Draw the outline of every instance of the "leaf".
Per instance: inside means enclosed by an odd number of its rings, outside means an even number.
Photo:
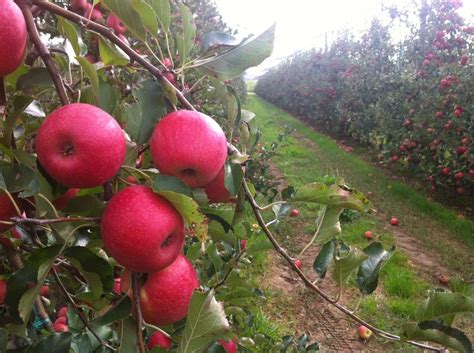
[[[462,313],[474,312],[474,296],[467,296],[462,293],[442,292],[430,291],[427,299],[420,308],[416,318],[421,321],[431,320]]]
[[[69,200],[68,201],[65,208],[62,211],[63,213],[68,214],[73,214],[77,216],[92,217],[97,216],[97,217],[101,216],[105,207],[103,201],[99,200],[98,196],[87,195],[82,196],[77,196]]]
[[[101,37],[99,37],[99,54],[102,61],[105,65],[120,66],[126,66],[129,62],[129,57],[123,52],[118,50],[115,45]]]
[[[130,315],[132,307],[132,303],[130,297],[126,294],[120,301],[118,305],[105,313],[104,315],[93,320],[91,324],[97,327],[107,325],[116,321],[122,320],[126,318]]]
[[[44,111],[41,106],[41,103],[38,101],[34,100],[25,108],[24,112],[29,115],[38,118],[42,118],[46,116],[46,115]]]
[[[196,352],[201,352],[206,348],[218,337],[222,335],[229,330],[229,324],[226,318],[222,304],[216,301],[214,295],[214,291],[211,290],[208,294],[204,293],[196,292],[192,296],[188,312],[185,328],[177,350],[179,353]]]
[[[327,270],[333,259],[335,247],[336,243],[335,240],[331,240],[323,245],[320,250],[319,254],[317,256],[314,261],[313,266],[314,271],[318,274],[320,278],[325,278]]]
[[[227,86],[227,91],[228,91],[226,104],[227,106],[227,117],[229,124],[232,128],[239,127],[241,120],[241,104],[240,99],[236,90],[230,86]]]
[[[341,225],[339,220],[341,215],[343,211],[343,208],[336,207],[332,206],[326,206],[324,213],[322,222],[319,228],[319,232],[313,243],[316,244],[320,244],[324,243],[333,238],[337,235],[341,233]]]
[[[271,55],[273,49],[275,30],[275,24],[263,33],[257,36],[245,40],[237,46],[229,50],[215,56],[205,61],[199,68],[205,73],[210,76],[215,77],[221,80],[229,80],[237,77],[247,69],[251,67],[259,65],[265,59]]]
[[[76,57],[75,59],[78,61],[84,71],[85,74],[89,79],[91,83],[94,95],[97,99],[99,96],[99,78],[97,74],[96,70],[93,64],[92,64],[84,57]],[[98,103],[97,101],[96,104]]]
[[[368,256],[368,259],[363,262],[360,266],[357,276],[357,283],[359,288],[361,292],[365,294],[369,294],[373,292],[376,288],[378,284],[379,271],[382,267],[391,257],[395,251],[395,247],[390,248],[388,251],[384,250],[383,245],[378,242],[374,242],[364,249],[364,253]]]
[[[168,31],[170,23],[171,13],[171,9],[169,0],[146,0],[151,6],[154,10],[160,23],[160,24],[164,31]]]
[[[136,332],[136,324],[134,318],[129,317],[121,321],[119,333],[120,337],[120,343],[118,353],[136,353],[138,346]]]
[[[21,192],[19,196],[24,198],[31,196],[40,191],[40,183],[36,173],[31,169],[23,165],[2,165],[0,168],[0,174],[2,174],[4,180],[9,191],[9,192],[14,193]]]
[[[78,57],[82,56],[84,54],[83,45],[80,33],[80,30],[77,25],[67,20],[60,16],[56,16],[57,22],[57,26],[58,30],[70,43],[74,51],[75,56]]]
[[[27,72],[19,77],[16,83],[16,90],[24,91],[28,91],[30,89],[40,89],[49,88],[53,89],[54,85],[48,70],[43,67],[36,67],[31,69]]]
[[[131,3],[132,7],[138,14],[142,20],[145,27],[154,37],[157,35],[158,29],[158,23],[157,16],[152,6],[143,0],[132,0]]]
[[[455,328],[444,326],[440,323],[436,321],[425,321],[418,324],[412,322],[404,325],[402,329],[402,338],[409,340],[415,340],[431,342],[440,344],[446,347],[448,347],[463,353],[473,353],[472,344],[466,335],[461,331]]]
[[[208,225],[206,217],[199,211],[199,206],[191,197],[174,191],[162,190],[159,181],[161,177],[158,177],[157,182],[154,181],[152,187],[153,191],[167,199],[177,210],[191,229],[190,230],[198,237],[200,241],[204,241],[206,239],[208,230]]]
[[[235,196],[238,192],[243,179],[244,175],[242,168],[239,164],[232,163],[226,162],[224,166],[225,170],[225,174],[224,183],[225,187],[228,191],[231,196]]]
[[[249,255],[253,255],[259,252],[268,250],[273,248],[273,246],[266,236],[252,236],[248,241],[247,252]]]
[[[218,272],[222,269],[223,263],[223,261],[220,256],[216,246],[214,242],[210,242],[208,246],[206,251],[210,258],[213,264],[215,271]]]
[[[0,352],[6,352],[7,348],[8,340],[8,331],[7,331],[2,328],[0,328]]]
[[[182,65],[186,62],[187,58],[194,46],[194,40],[196,33],[196,26],[194,22],[193,15],[187,6],[179,2],[179,10],[181,14],[182,26],[182,33],[176,35],[176,42],[177,46],[181,64]]]
[[[28,353],[69,353],[73,336],[72,333],[66,332],[67,333],[56,334],[52,334],[46,337],[41,338],[38,344],[33,348],[28,350]]]
[[[236,38],[226,33],[212,31],[203,35],[201,41],[201,47],[205,52],[210,50],[219,48],[224,47],[233,47],[239,44]]]
[[[356,191],[352,191],[346,190],[335,184],[330,186],[323,183],[316,182],[305,185],[298,189],[292,200],[293,201],[309,202],[322,204],[330,206],[334,206],[356,210],[363,211],[367,209],[370,203],[366,199],[361,197]]]
[[[132,6],[131,1],[115,0],[100,0],[101,5],[105,7],[117,16],[126,26],[135,37],[143,42],[147,41],[146,40],[146,34],[144,24],[142,19],[140,15],[134,10]],[[101,56],[102,60],[104,59],[101,51]]]
[[[166,110],[162,88],[156,81],[148,80],[142,84],[142,86],[134,95],[138,103],[131,105],[127,110],[127,123],[126,130],[133,140],[140,144],[146,143],[150,138],[157,122],[166,114]]]
[[[179,179],[175,177],[162,174],[159,174],[154,177],[153,182],[153,186],[155,191],[171,191],[185,195],[190,197],[194,197],[191,189]]]
[[[360,250],[361,249],[355,248],[349,248],[348,251],[345,249],[340,249],[336,251],[334,258],[335,267],[334,268],[333,276],[338,285],[341,286],[346,282],[352,273],[356,271],[360,264],[369,257]]]

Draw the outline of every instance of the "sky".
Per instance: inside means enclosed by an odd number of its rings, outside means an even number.
[[[277,23],[275,38],[275,46],[272,56],[263,63],[260,67],[248,70],[250,75],[259,73],[267,67],[271,66],[283,58],[299,50],[303,50],[315,47],[324,47],[326,33],[329,43],[338,31],[349,29],[356,31],[362,31],[368,27],[373,17],[381,14],[382,4],[386,6],[395,4],[399,7],[408,6],[413,7],[413,0],[332,0],[328,1],[314,0],[293,0],[289,1],[277,0],[214,0],[226,23],[232,28],[238,29],[241,37],[262,32],[273,23]],[[467,19],[473,20],[474,8],[474,0],[464,0],[464,5],[460,13]]]

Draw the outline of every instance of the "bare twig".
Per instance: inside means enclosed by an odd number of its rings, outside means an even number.
[[[136,313],[136,321],[137,319],[136,331],[138,346],[140,353],[145,353],[146,351],[144,343],[143,334],[143,320],[140,302],[139,293],[137,273],[133,272],[132,271],[131,275],[133,295]]]
[[[38,51],[51,76],[62,105],[68,105],[69,101],[63,81],[59,71],[47,47],[43,43],[38,32],[32,12],[30,2],[23,0],[16,0],[16,2],[20,8],[24,16],[30,40],[31,40]]]
[[[122,41],[108,28],[102,25],[92,21],[90,21],[86,18],[63,8],[50,2],[42,0],[33,0],[34,4],[43,9],[72,21],[82,26],[86,29],[92,30],[104,36],[120,48],[132,59],[147,69],[161,83],[172,87],[179,101],[184,108],[191,110],[196,110],[193,106],[184,96],[180,90],[175,87],[164,77],[159,69],[144,58],[135,51],[128,45]]]
[[[17,224],[26,223],[41,225],[48,224],[60,223],[75,222],[100,222],[102,218],[98,217],[64,217],[49,219],[38,219],[34,218],[16,217],[12,217],[11,219],[13,223]]]
[[[242,183],[247,199],[249,202],[260,226],[272,244],[274,248],[288,263],[308,288],[316,293],[329,303],[354,320],[372,330],[375,334],[390,340],[397,341],[401,341],[401,337],[382,330],[370,324],[354,314],[354,313],[347,308],[331,299],[329,295],[314,284],[310,280],[295,264],[292,257],[282,248],[267,226],[266,225],[261,213],[258,205],[252,195],[245,179],[243,179]],[[413,341],[408,340],[407,343],[422,348],[438,352],[444,352],[444,349]]]
[[[54,275],[55,279],[63,293],[65,294],[68,300],[77,312],[79,317],[85,326],[98,341],[101,345],[116,352],[116,349],[103,340],[94,330],[90,324],[85,314],[80,306],[76,303],[74,299],[68,291],[66,287],[65,287],[57,273],[56,269],[52,266],[53,277]]]
[[[222,279],[214,286],[214,290],[221,286],[225,284],[226,280],[227,280],[231,273],[238,264],[240,259],[244,253],[246,251],[240,251],[237,257],[236,259],[235,257],[235,261],[232,265],[228,270]]]

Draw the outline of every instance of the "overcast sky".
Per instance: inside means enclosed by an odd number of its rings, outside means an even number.
[[[382,2],[385,6],[396,3],[398,7],[409,6],[413,0],[332,0],[328,1],[314,0],[293,0],[289,1],[277,0],[215,0],[224,21],[233,28],[238,29],[242,36],[260,33],[276,21],[277,26],[274,52],[271,59],[267,61],[267,65],[276,59],[290,55],[296,51],[313,47],[323,47],[325,35],[327,32],[329,40],[340,30],[345,29],[363,30],[369,26],[373,17],[381,14]],[[474,8],[474,0],[464,0],[464,7],[461,12],[466,19],[473,20]]]

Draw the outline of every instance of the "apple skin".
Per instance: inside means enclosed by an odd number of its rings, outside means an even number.
[[[59,210],[65,208],[69,200],[73,198],[77,195],[80,190],[79,188],[70,188],[63,194],[57,198],[52,202],[56,209]]]
[[[224,348],[227,353],[236,353],[237,351],[237,345],[234,340],[224,341],[226,340],[218,340],[217,342]]]
[[[397,218],[396,217],[392,217],[390,221],[390,224],[393,226],[398,226],[399,224],[399,222]]]
[[[50,287],[46,285],[42,285],[40,289],[39,294],[44,297],[50,297]]]
[[[84,17],[89,18],[91,20],[96,22],[102,19],[103,15],[102,13],[97,6],[93,7],[93,5],[89,3],[86,6],[85,12],[84,13]]]
[[[53,328],[56,333],[61,333],[70,331],[69,330],[68,325],[61,323],[56,323],[56,321],[53,325]]]
[[[126,148],[125,138],[122,130],[116,120],[106,112],[92,105],[80,103],[75,103],[61,107],[50,114],[44,121],[40,127],[36,139],[36,150],[39,161],[49,175],[58,182],[71,188],[91,188],[101,185],[112,178],[119,170],[125,158]]]
[[[67,324],[67,317],[65,316],[59,316],[55,321],[54,323]]]
[[[364,237],[369,240],[373,238],[373,234],[372,231],[367,231],[365,232],[364,233]]]
[[[209,203],[227,203],[236,199],[232,198],[225,186],[225,170],[223,166],[216,177],[208,184],[203,187],[207,195]]]
[[[0,306],[4,305],[5,303],[6,294],[7,290],[7,280],[3,279],[0,279]]]
[[[102,237],[106,251],[121,265],[134,272],[156,272],[170,265],[176,258],[182,249],[185,237],[185,230],[182,217],[174,207],[165,199],[153,192],[151,188],[137,185],[128,187],[116,194],[110,201],[105,209],[101,223]]]
[[[0,77],[4,77],[13,72],[22,64],[25,54],[27,42],[27,30],[25,21],[22,12],[16,3],[12,0],[1,0],[0,5]]]
[[[171,347],[172,343],[170,338],[166,335],[159,331],[157,331],[151,335],[148,341],[147,346],[148,349],[151,350],[155,347],[163,348],[167,351],[169,351]]]
[[[17,214],[16,210],[13,203],[11,201],[7,194],[0,194],[0,220],[5,221],[10,221],[10,218],[16,216]],[[12,228],[12,225],[2,224],[0,222],[0,233],[3,233]]]
[[[301,270],[302,266],[302,261],[300,259],[296,259],[294,262],[294,264],[297,268]]]
[[[141,308],[144,320],[150,324],[158,326],[165,326],[181,320],[186,317],[191,297],[195,289],[199,287],[198,276],[192,264],[185,256],[180,254],[177,258],[171,265],[160,271],[153,273],[149,273],[147,279],[139,288],[139,295]],[[122,276],[121,281],[121,288],[122,292],[127,292],[131,296],[130,272],[126,271]]]
[[[175,176],[192,188],[201,187],[210,183],[217,175],[223,166],[227,156],[227,144],[225,135],[221,127],[210,117],[197,111],[181,110],[169,114],[159,121],[150,140],[151,154],[155,165],[163,174]]]
[[[121,278],[115,278],[114,281],[114,285],[112,291],[117,294],[120,294],[121,292]]]
[[[110,13],[107,18],[106,23],[108,27],[114,30],[115,34],[122,34],[126,32],[127,31],[127,27],[123,24],[119,18],[112,13]]]
[[[365,340],[369,339],[372,335],[373,334],[371,330],[366,327],[362,325],[358,327],[357,331],[360,339]]]
[[[71,3],[71,9],[76,12],[82,12],[86,10],[87,8],[87,0],[72,0]]]
[[[67,319],[68,312],[68,308],[67,306],[63,306],[65,307],[60,308],[57,314],[58,317],[66,317]]]
[[[290,217],[294,218],[299,216],[300,213],[298,209],[292,209],[290,213]]]

